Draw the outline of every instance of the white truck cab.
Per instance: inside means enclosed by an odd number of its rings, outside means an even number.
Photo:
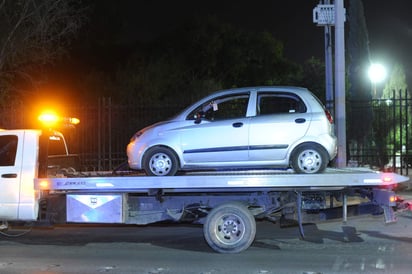
[[[47,169],[52,166],[44,166],[47,162],[41,163],[40,159],[50,158],[49,164],[53,164],[53,160],[69,155],[66,142],[63,135],[59,132],[55,131],[27,130],[18,129],[16,130],[0,130],[0,220],[33,220],[37,219],[39,193],[33,188],[33,179],[39,176],[39,172],[43,172],[47,173]]]

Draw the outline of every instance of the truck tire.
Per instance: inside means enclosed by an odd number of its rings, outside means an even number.
[[[178,169],[178,161],[177,157],[174,152],[170,148],[162,147],[154,147],[148,150],[145,154],[143,158],[143,168],[148,176],[172,176],[176,174]]]
[[[238,253],[247,249],[253,243],[256,233],[256,223],[254,217],[245,205],[239,202],[233,202],[220,205],[213,209],[207,216],[203,229],[205,239],[209,246],[215,251],[221,253]]]
[[[299,146],[292,152],[291,161],[291,166],[296,173],[309,174],[320,173],[324,171],[326,167],[328,162],[329,162],[327,152],[320,145],[312,143],[307,143],[309,144],[304,144]]]

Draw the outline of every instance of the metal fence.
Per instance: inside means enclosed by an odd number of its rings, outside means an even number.
[[[83,170],[112,170],[126,161],[126,147],[131,137],[138,130],[153,123],[166,119],[176,113],[181,108],[177,107],[152,106],[150,107],[131,105],[121,105],[112,103],[111,98],[100,98],[95,105],[79,106],[72,109],[70,113],[75,113],[80,119],[82,123],[74,129],[67,129],[65,133],[68,138],[68,142],[72,149],[72,152],[79,154]]]
[[[76,128],[62,128],[68,142],[70,153],[79,154],[82,170],[87,171],[112,170],[127,160],[126,147],[131,136],[138,130],[155,122],[163,120],[177,113],[184,106],[141,106],[133,104],[125,104],[121,105],[113,103],[110,98],[99,98],[95,103],[71,106],[67,111],[82,121]],[[379,169],[391,169],[403,174],[408,174],[409,167],[412,167],[412,152],[410,138],[411,134],[409,125],[411,112],[412,99],[408,97],[408,92],[394,92],[392,98],[383,100],[361,101],[347,101],[348,115],[352,115],[350,120],[354,124],[349,124],[350,132],[355,132],[354,137],[347,133],[348,143],[348,160],[351,165],[365,165]],[[22,103],[12,103],[0,108],[0,127],[9,129],[14,128],[28,128],[33,118],[28,116]]]
[[[124,105],[114,104],[110,98],[99,98],[94,102],[82,105],[76,105],[66,108],[66,112],[75,117],[80,118],[80,124],[75,127],[71,127],[57,128],[65,135],[69,148],[70,153],[79,155],[81,167],[82,171],[93,171],[112,170],[123,163],[127,160],[126,151],[126,147],[133,134],[138,130],[153,123],[163,120],[177,113],[183,107],[179,106],[152,106],[148,107],[142,106],[137,106],[134,104]],[[0,128],[8,129],[29,128],[33,128],[33,117],[29,117],[30,113],[22,102],[14,102],[7,105],[0,107]]]
[[[391,98],[378,99],[367,101],[348,101],[347,106],[349,115],[352,115],[349,120],[349,134],[347,135],[348,143],[348,158],[351,163],[357,165],[366,165],[375,169],[396,171],[401,174],[408,174],[411,167],[412,169],[411,130],[409,126],[412,108],[412,100],[406,90],[404,91],[393,91]]]

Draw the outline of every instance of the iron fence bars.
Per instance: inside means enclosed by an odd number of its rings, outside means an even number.
[[[80,157],[83,170],[88,171],[93,171],[112,170],[125,163],[127,159],[126,152],[126,147],[131,137],[136,131],[145,127],[158,121],[164,120],[177,112],[181,108],[170,106],[166,107],[162,106],[137,106],[134,104],[119,104],[115,103],[109,98],[98,98],[96,104],[90,104],[72,111],[77,112],[81,121],[80,125],[75,129],[69,145],[75,148],[74,153],[78,153]]]
[[[95,102],[73,105],[67,108],[67,113],[79,118],[81,122],[76,128],[67,128],[61,129],[65,135],[68,142],[70,152],[79,155],[82,171],[101,171],[113,170],[127,161],[126,148],[130,138],[136,131],[156,122],[167,119],[181,110],[183,106],[178,106],[123,104],[116,103],[110,98],[97,98]],[[393,92],[391,98],[347,102],[347,114],[353,116],[355,123],[347,125],[348,158],[351,165],[366,165],[373,168],[395,170],[401,174],[407,174],[412,167],[411,130],[410,126],[411,104],[412,99],[407,90]],[[31,121],[35,120],[22,102],[11,102],[0,107],[0,128],[10,129],[17,128],[33,128]]]
[[[394,170],[401,174],[409,174],[409,168],[412,168],[412,151],[409,150],[411,144],[409,123],[411,112],[411,99],[407,90],[399,91],[393,90],[391,98],[387,98],[359,101],[348,101],[349,114],[354,116],[353,123],[348,125],[350,128],[348,136],[349,158],[351,164],[360,165],[366,165],[372,168],[383,170]]]

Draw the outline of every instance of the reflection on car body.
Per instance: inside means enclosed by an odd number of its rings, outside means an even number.
[[[330,161],[336,156],[336,138],[333,132],[333,121],[330,114],[313,94],[305,88],[291,87],[275,87],[258,87],[240,88],[220,91],[206,97],[187,108],[170,120],[158,123],[138,131],[132,138],[127,148],[129,166],[134,169],[143,169],[149,175],[161,176],[166,175],[173,175],[180,170],[185,170],[235,168],[259,168],[268,167],[285,168],[292,167],[297,173],[315,173],[322,172]]]

